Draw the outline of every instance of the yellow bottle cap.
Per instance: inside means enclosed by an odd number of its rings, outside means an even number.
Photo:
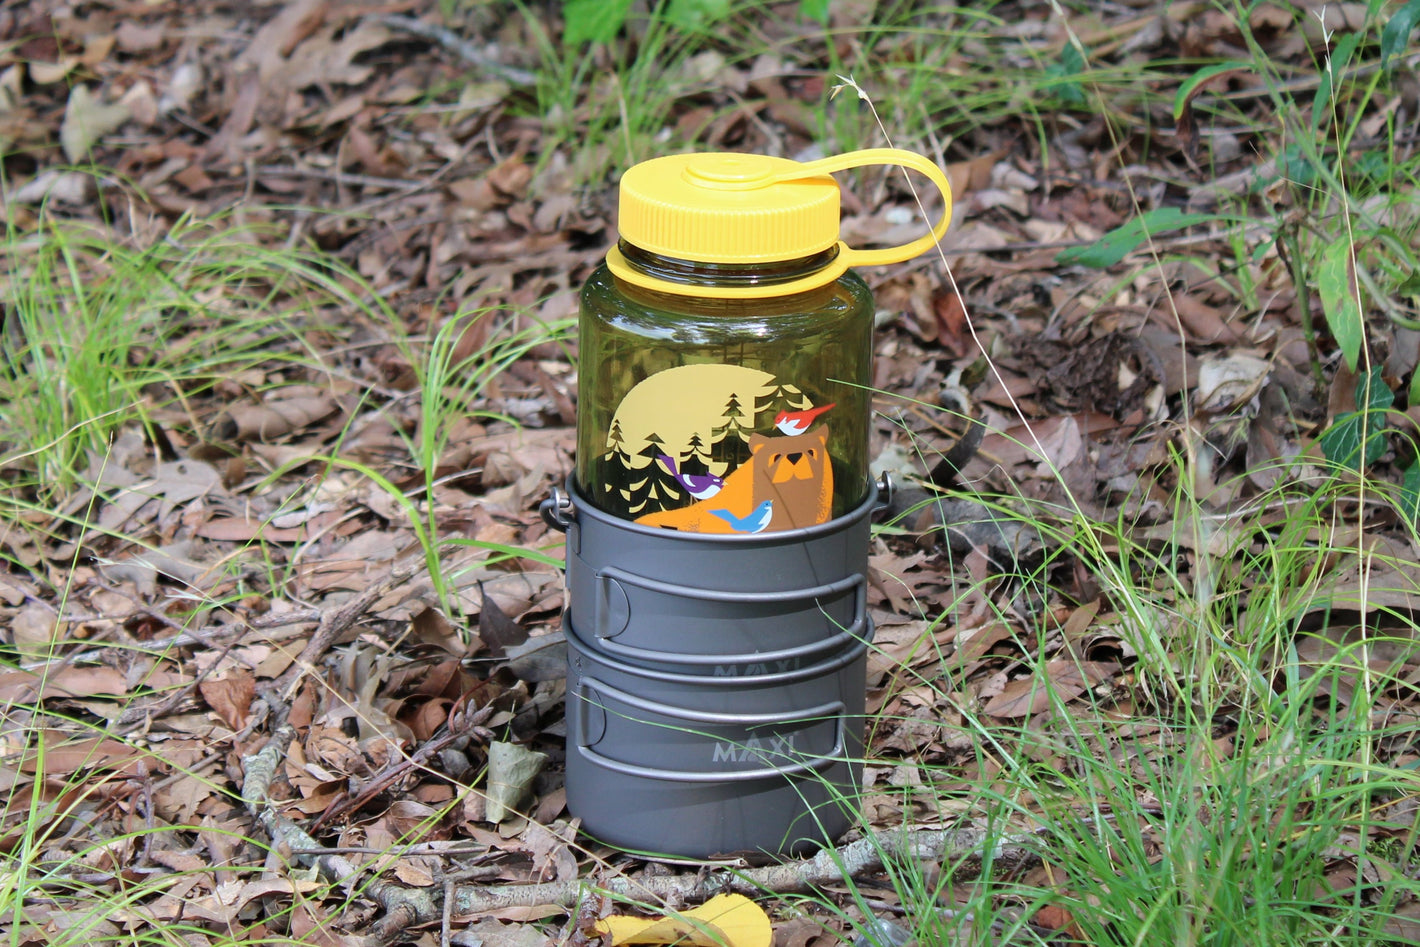
[[[738,298],[788,294],[814,288],[838,278],[850,266],[894,263],[913,258],[933,246],[946,231],[952,214],[948,180],[936,165],[916,153],[894,149],[868,149],[805,163],[753,154],[706,153],[666,156],[634,165],[620,179],[620,231],[622,239],[642,250],[687,262],[752,265],[805,258],[837,246],[839,251],[831,264],[800,280],[768,286],[690,286],[659,279],[631,267],[615,247],[608,253],[607,264],[616,276],[643,287],[683,295]],[[895,165],[918,171],[928,177],[944,197],[942,217],[929,233],[907,244],[878,250],[853,249],[840,242],[839,189],[832,172],[868,165]]]

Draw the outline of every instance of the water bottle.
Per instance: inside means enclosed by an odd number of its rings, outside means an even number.
[[[910,152],[877,148],[805,163],[747,154],[688,154],[654,159],[632,167],[620,180],[620,240],[582,289],[577,456],[569,491],[556,491],[541,507],[549,525],[566,532],[567,605],[562,622],[568,645],[566,786],[568,806],[591,837],[630,850],[696,857],[734,853],[797,854],[831,842],[853,822],[862,768],[866,657],[873,630],[866,607],[870,515],[885,502],[886,485],[870,482],[868,449],[874,304],[868,287],[850,267],[903,261],[930,248],[948,227],[951,200],[945,176],[931,162]],[[923,174],[939,189],[945,205],[938,223],[909,244],[874,251],[848,247],[839,238],[839,187],[830,173],[868,165],[897,165]]]
[[[935,164],[909,151],[874,149],[804,163],[758,155],[718,153],[678,155],[653,159],[630,168],[620,182],[620,241],[582,289],[576,483],[582,496],[609,514],[661,528],[704,533],[753,533],[800,528],[825,522],[856,508],[868,491],[873,302],[869,288],[850,267],[904,261],[931,247],[950,222],[948,182]],[[906,245],[873,251],[850,248],[839,240],[839,186],[829,173],[867,165],[897,165],[920,172],[938,187],[947,205],[933,231]]]

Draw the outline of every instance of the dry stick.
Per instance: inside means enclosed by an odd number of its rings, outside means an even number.
[[[359,810],[387,787],[414,770],[418,769],[444,749],[462,738],[476,737],[486,741],[494,735],[481,726],[494,714],[494,705],[490,703],[469,714],[461,708],[451,716],[444,732],[428,740],[412,754],[394,761],[365,782],[354,795],[347,795],[338,799],[321,814],[312,825],[310,831],[315,831],[325,824],[346,813]]]
[[[318,843],[294,821],[279,813],[269,800],[270,787],[284,759],[295,732],[289,725],[282,725],[260,751],[243,758],[242,797],[248,811],[266,831],[274,849],[284,852],[318,847]],[[410,893],[401,886],[375,878],[355,888],[362,869],[338,853],[315,856],[294,856],[301,864],[314,867],[328,880],[377,903],[386,912],[386,919],[413,916]]]
[[[978,829],[894,829],[877,832],[836,849],[821,851],[811,859],[750,869],[720,869],[685,875],[656,876],[638,879],[620,875],[596,886],[580,880],[529,885],[484,886],[470,885],[453,888],[449,909],[454,916],[472,916],[506,908],[556,905],[571,910],[591,887],[627,899],[698,903],[724,891],[747,894],[800,892],[881,869],[887,860],[908,859],[951,865],[953,876],[961,880],[979,875],[984,863],[1013,869],[1039,860],[1032,846],[1033,832],[996,836]],[[401,900],[401,911],[378,922],[366,942],[371,947],[387,944],[411,925],[439,922],[444,913],[444,891],[432,888],[409,890]]]
[[[385,579],[372,585],[353,599],[330,611],[323,612],[316,633],[297,657],[292,667],[275,684],[271,692],[283,695],[284,699],[289,700],[305,675],[313,671],[315,664],[334,643],[338,637],[360,618],[373,603],[392,589],[408,580],[418,568],[418,563],[410,562],[403,565],[395,565]]]
[[[378,22],[388,28],[408,33],[432,41],[471,65],[494,74],[515,86],[530,87],[537,85],[537,77],[530,72],[501,63],[458,35],[452,30],[411,17],[392,15],[378,17]]]

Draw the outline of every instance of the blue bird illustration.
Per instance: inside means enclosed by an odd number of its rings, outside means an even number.
[[[761,503],[746,517],[738,517],[727,510],[721,509],[716,509],[709,511],[729,523],[735,532],[748,533],[758,533],[764,531],[772,520],[773,500],[766,500]]]
[[[674,459],[661,453],[658,458],[667,468],[672,475],[687,491],[696,500],[708,499],[718,493],[724,485],[724,480],[719,476],[712,474],[692,474],[679,471]]]

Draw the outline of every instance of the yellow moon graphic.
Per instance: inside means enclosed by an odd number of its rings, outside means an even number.
[[[695,435],[706,448],[712,443],[712,429],[725,425],[731,398],[738,403],[739,423],[746,429],[754,428],[756,400],[773,393],[775,377],[770,373],[741,366],[724,364],[698,364],[671,368],[655,373],[634,386],[621,401],[613,417],[612,428],[620,428],[624,448],[635,466],[642,468],[654,460],[639,456],[652,434],[658,437],[665,452],[674,457],[683,456]]]

